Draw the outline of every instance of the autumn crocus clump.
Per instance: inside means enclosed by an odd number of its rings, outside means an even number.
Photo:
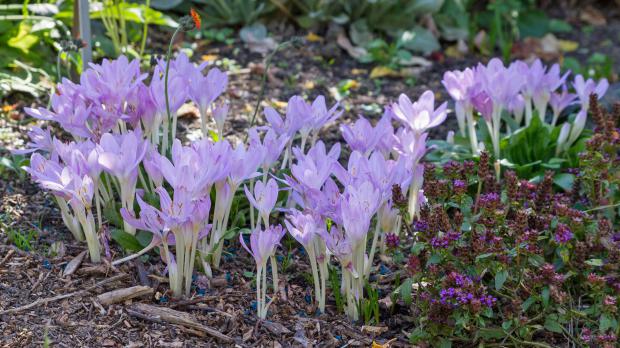
[[[480,63],[476,66],[462,71],[450,71],[445,73],[442,83],[454,101],[456,115],[461,136],[469,139],[472,154],[477,155],[483,148],[483,144],[478,143],[479,135],[476,129],[476,112],[482,117],[491,140],[492,153],[498,162],[496,170],[502,157],[500,150],[500,143],[502,136],[502,128],[506,128],[504,134],[510,135],[530,125],[534,117],[554,128],[564,112],[571,111],[569,105],[578,104],[581,110],[574,117],[568,117],[567,121],[560,126],[562,135],[558,139],[556,156],[560,156],[569,149],[582,133],[589,108],[590,94],[596,94],[600,99],[605,93],[609,85],[605,78],[597,82],[577,74],[571,84],[568,80],[570,72],[561,74],[558,63],[548,68],[538,59],[529,65],[522,61],[515,61],[506,67],[499,59],[493,58],[485,65]]]

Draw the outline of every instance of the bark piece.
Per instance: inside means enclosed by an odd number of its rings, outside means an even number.
[[[131,315],[142,319],[161,323],[164,322],[179,325],[203,332],[212,336],[224,342],[229,343],[235,342],[232,338],[214,329],[198,323],[190,314],[165,307],[161,307],[142,303],[136,303],[127,308],[127,312]]]
[[[118,289],[105,293],[98,295],[97,298],[98,302],[104,305],[108,305],[139,297],[153,294],[154,290],[150,287],[144,286],[139,285],[128,288]]]

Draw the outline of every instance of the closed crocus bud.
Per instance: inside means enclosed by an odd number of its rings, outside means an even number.
[[[556,155],[556,156],[560,154],[559,153],[563,151],[564,146],[569,135],[570,131],[571,128],[569,123],[564,123],[562,127],[559,135],[557,140]]]
[[[583,109],[577,114],[577,115],[573,123],[569,136],[567,144],[567,146],[569,146],[576,141],[584,129],[587,117],[587,111]]]
[[[214,108],[213,113],[213,117],[215,121],[218,132],[218,134],[221,138],[222,134],[225,120],[228,114],[229,108],[229,104],[225,102],[220,104]]]
[[[449,131],[447,134],[446,138],[446,142],[450,144],[454,144],[454,135],[455,135],[454,131]]]

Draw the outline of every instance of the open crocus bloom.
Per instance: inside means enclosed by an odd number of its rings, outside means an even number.
[[[392,105],[394,117],[417,134],[424,133],[429,129],[437,126],[443,122],[447,115],[447,103],[443,102],[436,110],[434,104],[434,93],[431,91],[425,91],[417,101],[413,103],[405,94],[401,94],[399,98],[399,102]]]

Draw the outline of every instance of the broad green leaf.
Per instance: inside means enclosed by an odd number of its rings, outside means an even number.
[[[412,291],[413,281],[411,278],[407,278],[401,285],[398,289],[400,293],[401,298],[407,305],[411,304],[412,300]]]
[[[547,287],[546,287],[542,290],[541,294],[543,306],[546,307],[549,305],[550,293],[550,289]]]
[[[610,329],[614,331],[618,328],[618,324],[617,320],[613,317],[606,313],[603,313],[600,318],[599,321],[599,329],[601,332],[605,332]]]
[[[113,240],[117,242],[124,250],[136,252],[144,248],[136,237],[122,230],[118,229],[113,229],[111,232],[111,236]]]
[[[495,274],[495,286],[496,290],[501,290],[504,284],[508,278],[508,271],[504,270],[503,270]]]
[[[548,316],[545,321],[544,326],[546,330],[556,333],[563,333],[562,327],[560,323],[554,318],[552,316]]]
[[[438,41],[431,32],[424,28],[418,26],[413,28],[413,29],[402,32],[399,38],[399,43],[405,48],[412,51],[416,52],[420,52],[426,55],[438,50],[440,46]]]

